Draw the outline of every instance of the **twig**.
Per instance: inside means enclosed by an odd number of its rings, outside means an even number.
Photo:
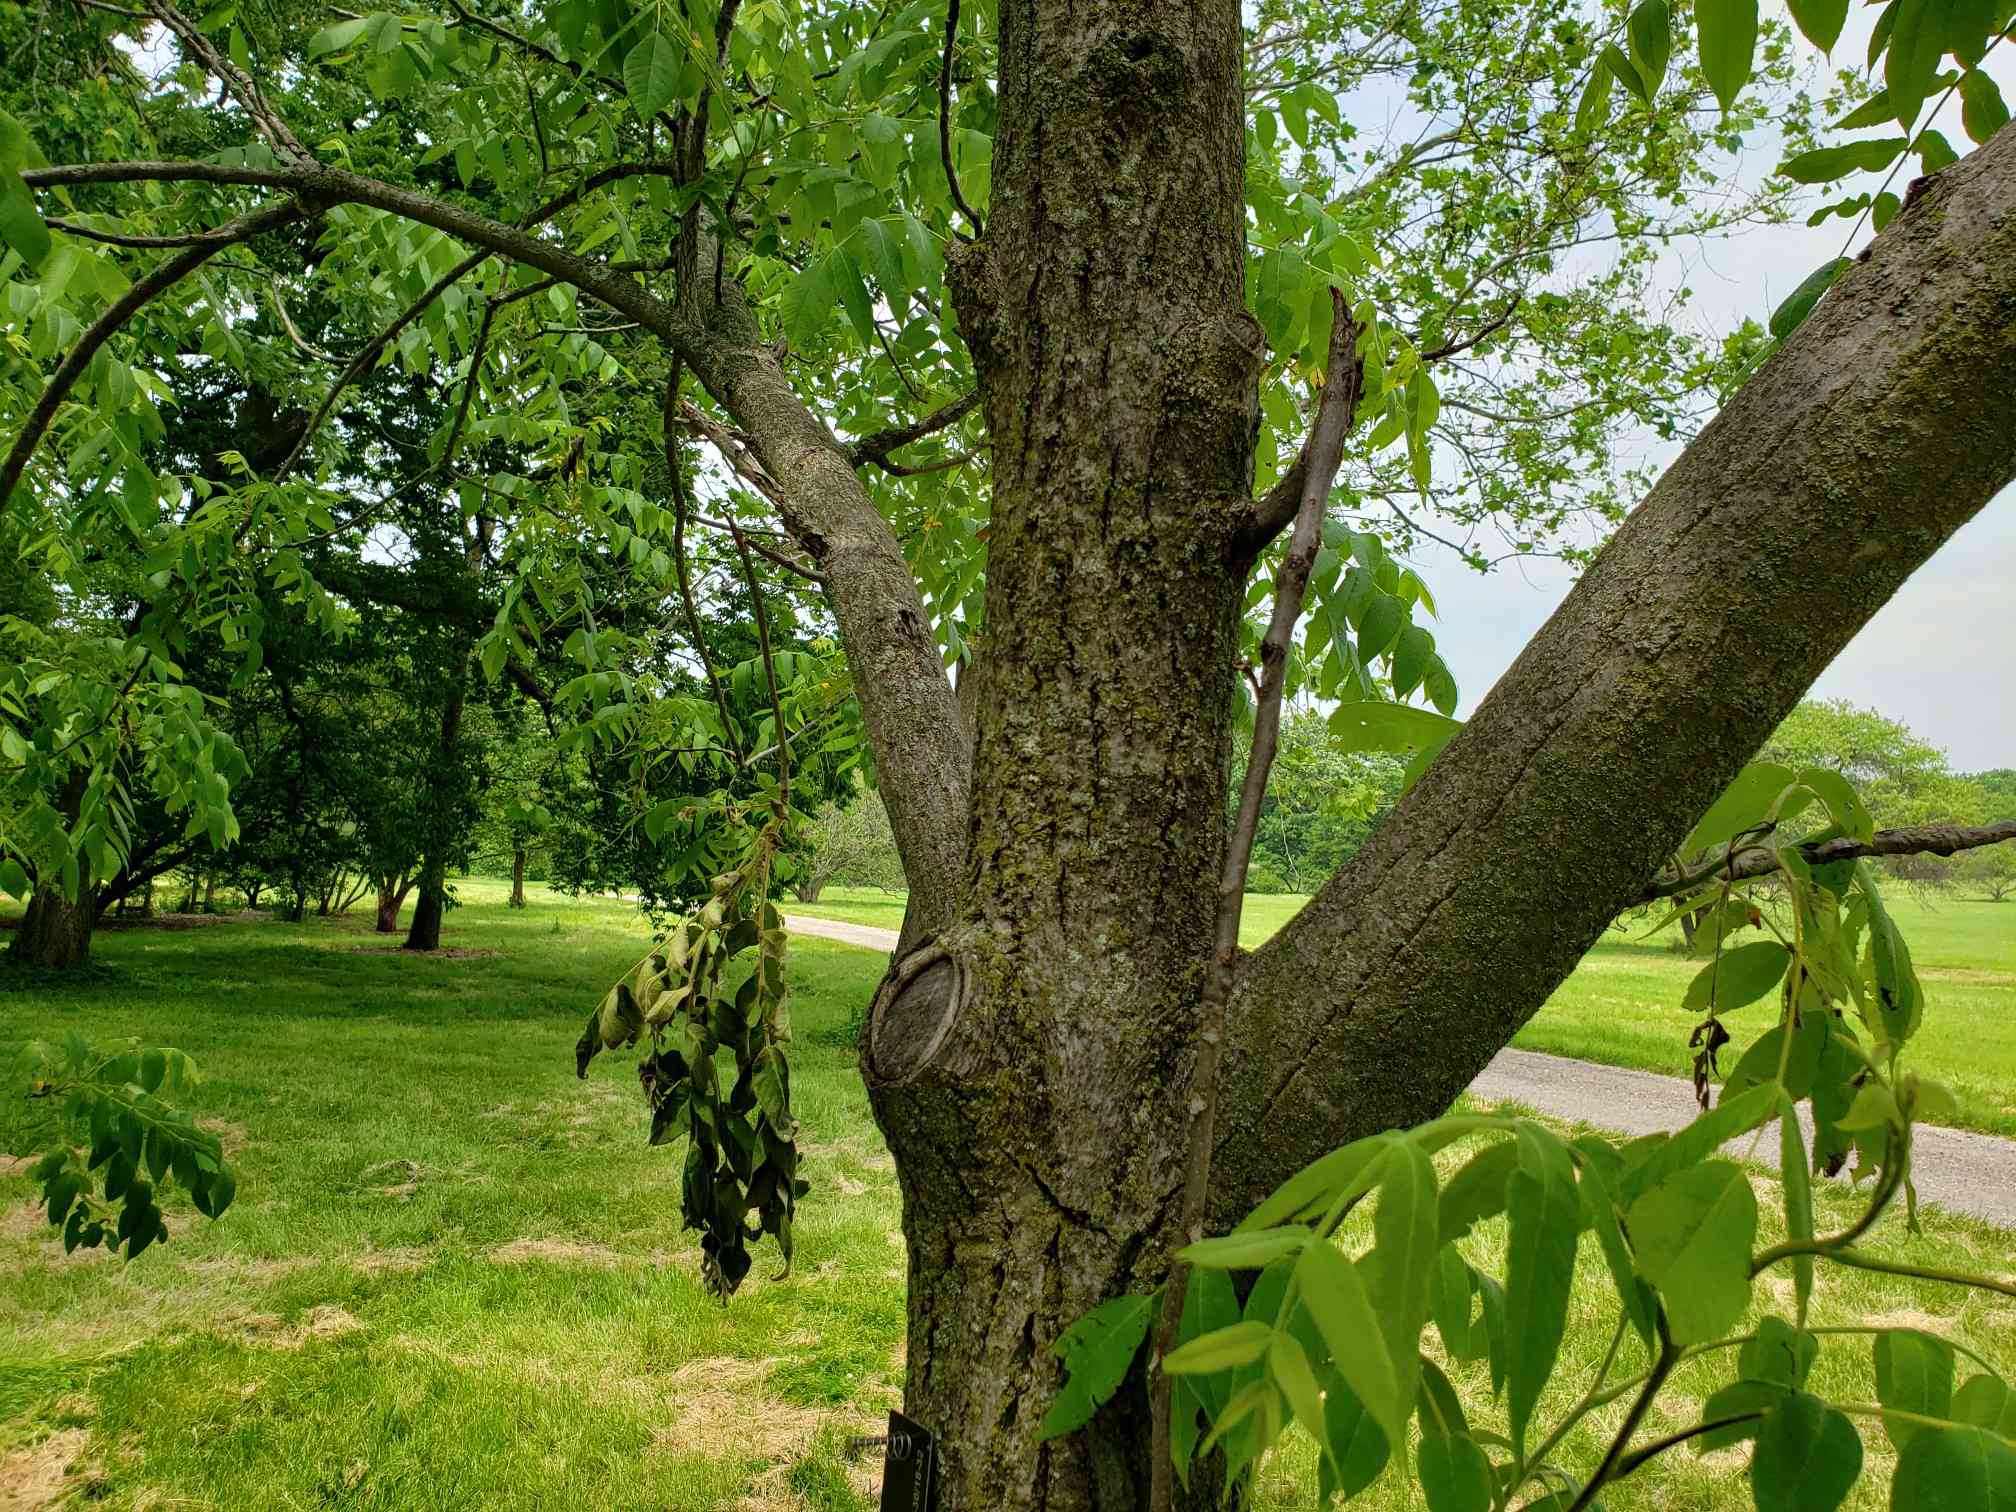
[[[975,389],[910,425],[892,427],[872,433],[856,441],[847,451],[848,461],[857,467],[868,462],[885,465],[885,460],[891,452],[954,425],[972,411],[979,403],[980,395]]]
[[[1329,490],[1341,461],[1345,437],[1355,420],[1362,374],[1356,352],[1357,330],[1340,292],[1332,288],[1333,322],[1326,375],[1291,540],[1277,582],[1270,622],[1260,648],[1262,676],[1247,767],[1220,877],[1212,966],[1202,990],[1198,1047],[1185,1103],[1190,1121],[1187,1161],[1178,1226],[1183,1242],[1194,1243],[1202,1238],[1227,1011],[1235,982],[1239,931],[1245,888],[1261,807],[1276,752],[1289,653],[1318,549]],[[1179,1261],[1166,1280],[1155,1357],[1158,1366],[1152,1386],[1153,1455],[1150,1512],[1171,1512],[1175,1488],[1170,1444],[1173,1379],[1158,1365],[1178,1339],[1189,1268]]]
[[[210,244],[222,245],[220,231],[214,230],[167,236],[156,236],[102,231],[65,218],[50,216],[44,219],[48,226],[82,238],[112,245],[136,249],[177,248]]]
[[[939,114],[941,157],[953,203],[972,226],[974,239],[983,234],[981,219],[964,198],[955,171],[951,139],[951,91],[952,69],[960,5],[960,0],[948,0],[945,33],[943,61],[939,83]]]
[[[1803,844],[1797,847],[1808,864],[1814,866],[1866,857],[1929,854],[1949,857],[1961,851],[2016,840],[2016,818],[1976,827],[1943,825],[1911,826],[1877,832],[1867,841],[1846,837]],[[1761,846],[1746,846],[1731,853],[1725,852],[1692,869],[1657,874],[1638,899],[1642,903],[1680,894],[1713,880],[1739,882],[1760,877],[1778,870],[1777,852]]]

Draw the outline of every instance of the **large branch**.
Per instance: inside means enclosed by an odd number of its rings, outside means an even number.
[[[287,188],[318,203],[359,203],[423,224],[563,280],[635,321],[667,343],[753,440],[760,463],[780,485],[779,508],[786,524],[823,573],[876,753],[878,773],[914,899],[905,931],[929,931],[949,920],[963,870],[969,762],[951,689],[919,592],[900,544],[856,475],[843,445],[792,389],[733,279],[693,278],[676,307],[612,266],[568,253],[560,245],[468,209],[320,163],[269,167],[153,162],[70,165],[28,170],[22,176],[31,186],[146,181],[193,181]],[[712,237],[702,237],[698,262],[712,272],[720,254]]]
[[[1947,857],[1965,851],[2016,839],[2016,818],[1982,826],[1938,825],[1911,826],[1877,832],[1867,842],[1849,837],[1803,844],[1798,847],[1807,864],[1814,866],[1862,858],[1929,854]],[[1746,881],[1769,875],[1781,869],[1776,853],[1767,847],[1750,845],[1685,872],[1662,872],[1653,878],[1636,902],[1652,902],[1712,883]]]
[[[1919,565],[2016,475],[2016,428],[2006,402],[2016,385],[2016,138],[2009,131],[1933,179],[1772,359],[1683,453],[1452,743],[1354,861],[1245,967],[1231,1034],[1214,1216],[1232,1222],[1278,1180],[1337,1143],[1439,1114],[1550,995],[1618,913],[1637,899],[1701,813],[1851,638]]]

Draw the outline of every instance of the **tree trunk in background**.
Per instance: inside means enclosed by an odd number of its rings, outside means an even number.
[[[793,883],[792,890],[797,901],[806,904],[816,904],[826,885],[826,880],[822,878],[804,878]]]
[[[1243,116],[1237,3],[1004,0],[994,201],[983,238],[948,254],[957,315],[981,376],[993,471],[985,648],[974,687],[977,733],[967,894],[954,922],[907,962],[916,974],[879,995],[863,1064],[903,1188],[909,1260],[908,1411],[940,1439],[945,1512],[1141,1507],[1148,1489],[1146,1393],[1128,1390],[1085,1431],[1039,1445],[1038,1427],[1058,1379],[1054,1346],[1067,1326],[1109,1296],[1158,1284],[1172,1247],[1186,1126],[1180,1098],[1212,936],[1231,734],[1236,629],[1247,568],[1237,541],[1250,491],[1262,334],[1244,307]]]
[[[522,909],[527,906],[524,889],[525,876],[527,864],[527,851],[522,847],[515,850],[513,858],[512,890],[508,905],[513,908]]]
[[[442,923],[445,907],[446,862],[439,852],[433,852],[424,859],[414,912],[402,949],[419,951],[431,951],[439,948]]]
[[[80,860],[80,893],[84,901],[73,905],[60,890],[44,886],[35,892],[9,946],[9,958],[14,964],[43,969],[59,970],[78,965],[88,959],[97,910],[88,861]]]
[[[375,926],[376,932],[386,933],[397,932],[398,921],[410,884],[402,879],[387,878],[380,880],[376,893]]]
[[[205,878],[202,910],[207,914],[214,914],[216,910],[216,902],[215,898],[217,881],[215,872],[211,872]]]
[[[466,692],[466,677],[459,677],[443,706],[438,752],[427,781],[431,790],[426,822],[429,839],[423,859],[414,914],[402,948],[417,951],[438,950],[445,907],[445,888],[449,850],[459,837],[449,832],[448,811]]]

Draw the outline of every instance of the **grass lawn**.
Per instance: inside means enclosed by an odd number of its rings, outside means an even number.
[[[1888,900],[1908,942],[1928,995],[1926,1020],[1909,1053],[1916,1070],[1949,1086],[1959,1100],[1955,1126],[2016,1137],[2016,905],[1946,898],[1924,901],[1899,890]],[[1687,984],[1703,963],[1672,951],[1669,934],[1643,941],[1644,926],[1609,932],[1513,1042],[1518,1047],[1676,1075],[1689,1075],[1693,1053],[1686,1043],[1695,1021],[1678,1007]],[[818,905],[789,905],[793,912],[896,928],[901,923],[902,897],[868,889],[831,888]],[[1241,938],[1250,949],[1273,935],[1307,900],[1292,895],[1248,895]],[[1767,1026],[1768,1002],[1730,1016],[1738,1051]]]
[[[241,1173],[239,1202],[214,1226],[170,1201],[171,1242],[130,1265],[94,1254],[66,1258],[33,1206],[26,1172],[0,1162],[0,1507],[40,1507],[58,1493],[105,1508],[549,1508],[857,1512],[872,1506],[874,1459],[848,1460],[843,1439],[876,1421],[900,1390],[904,1284],[895,1177],[868,1112],[843,1027],[879,975],[876,953],[807,939],[792,946],[797,1099],[809,1153],[795,1274],[778,1280],[771,1249],[726,1310],[700,1289],[695,1246],[678,1228],[679,1150],[648,1150],[627,1056],[605,1056],[577,1082],[571,1048],[589,1006],[647,942],[623,904],[565,902],[536,889],[529,911],[506,910],[501,885],[469,881],[445,931],[453,957],[416,959],[369,930],[368,919],[105,931],[86,975],[65,984],[0,973],[0,1045],[75,1028],[100,1041],[136,1033],[192,1052],[207,1075],[193,1105],[230,1146]],[[1818,1322],[1911,1324],[1947,1333],[2006,1369],[2016,1365],[2016,1308],[1955,1290],[1858,1275],[1824,1278]],[[1734,1455],[1664,1459],[1605,1500],[1614,1508],[1747,1506]],[[2007,1271],[2008,1235],[1934,1214],[1921,1241],[1886,1220],[1876,1247],[1945,1266]],[[1835,1338],[1821,1358],[1815,1387],[1844,1401],[1873,1400],[1867,1341]],[[1262,1507],[1313,1508],[1313,1445],[1297,1440],[1267,1475]],[[1727,1358],[1684,1366],[1659,1426],[1678,1426],[1731,1373]],[[1609,1339],[1610,1315],[1577,1304],[1567,1356],[1591,1367]],[[1480,1365],[1451,1371],[1482,1421],[1503,1423]],[[1414,1503],[1391,1476],[1357,1503],[1392,1512]],[[1471,1243],[1475,1260],[1494,1262],[1503,1236],[1488,1224]],[[1759,1305],[1787,1307],[1789,1282],[1760,1283]],[[1869,1460],[1887,1486],[1888,1446],[1872,1430]],[[1854,1506],[1879,1508],[1885,1495],[1866,1475]],[[1822,1224],[1846,1214],[1831,1197]]]

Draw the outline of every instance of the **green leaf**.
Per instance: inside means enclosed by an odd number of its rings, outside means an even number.
[[[1822,51],[1830,54],[1841,33],[1849,7],[1848,0],[1787,0],[1795,24],[1805,37]]]
[[[340,22],[322,29],[312,36],[307,46],[307,56],[312,59],[339,51],[351,45],[371,24],[372,17],[363,17]]]
[[[875,348],[877,340],[872,301],[863,281],[860,268],[849,249],[844,245],[834,249],[825,260],[831,285],[838,291],[841,302],[858,337],[865,348]]]
[[[860,222],[850,239],[858,263],[873,277],[894,314],[901,319],[908,305],[908,282],[905,276],[901,242],[887,221],[869,218]]]
[[[1460,722],[1426,709],[1380,701],[1365,700],[1341,702],[1328,719],[1339,750],[1345,752],[1384,751],[1402,754],[1440,751],[1462,728]]]
[[[1891,1512],[2004,1512],[2016,1512],[2016,1446],[1979,1428],[1967,1426],[1921,1433],[1900,1453],[1892,1487]]]
[[[654,29],[630,50],[623,63],[623,79],[631,102],[640,117],[649,120],[680,97],[682,68],[679,48],[672,38]]]
[[[1475,1288],[1469,1267],[1454,1244],[1445,1244],[1438,1250],[1431,1286],[1430,1310],[1445,1351],[1454,1360],[1467,1362],[1484,1358],[1489,1348],[1481,1320],[1473,1308]]]
[[[1797,780],[1817,794],[1835,822],[1848,836],[1865,841],[1874,836],[1873,818],[1859,795],[1843,775],[1833,769],[1815,766],[1801,769]]]
[[[1208,1333],[1169,1353],[1163,1360],[1163,1368],[1172,1374],[1192,1374],[1223,1370],[1254,1363],[1263,1358],[1276,1334],[1272,1325],[1255,1320],[1246,1320]]]
[[[1924,1417],[1947,1418],[1951,1408],[1955,1353],[1946,1341],[1923,1331],[1898,1329],[1878,1334],[1873,1345],[1877,1398],[1883,1407]],[[1935,1431],[1918,1422],[1885,1416],[1884,1427],[1893,1445],[1902,1452],[1918,1436]]]
[[[1296,1419],[1319,1445],[1324,1442],[1325,1429],[1320,1387],[1305,1352],[1291,1335],[1277,1332],[1270,1345],[1267,1358],[1268,1371],[1275,1384],[1289,1404]]]
[[[1781,341],[1789,338],[1832,285],[1851,265],[1849,259],[1834,259],[1811,274],[1774,310],[1769,323],[1770,335]]]
[[[1609,117],[1609,99],[1615,79],[1613,69],[1601,58],[1592,69],[1579,100],[1574,120],[1576,130],[1585,133],[1592,132],[1606,123]]]
[[[50,254],[53,240],[37,208],[33,195],[19,174],[24,167],[33,166],[39,156],[26,130],[12,117],[0,112],[0,242],[16,251],[31,268],[39,269]]]
[[[1759,1321],[1755,1333],[1743,1346],[1739,1355],[1738,1372],[1740,1378],[1777,1384],[1791,1390],[1803,1389],[1818,1351],[1818,1341],[1815,1336],[1775,1316],[1767,1316]]]
[[[1759,1427],[1749,1475],[1757,1512],[1834,1512],[1845,1500],[1860,1472],[1863,1455],[1861,1440],[1849,1418],[1821,1400],[1804,1393],[1791,1393],[1772,1410]]]
[[[1743,768],[1698,822],[1681,849],[1691,855],[1731,841],[1738,834],[1754,828],[1766,819],[1775,803],[1795,779],[1791,768],[1770,763],[1753,763]],[[1780,816],[1790,818],[1795,809]]]
[[[1131,1294],[1111,1299],[1075,1323],[1052,1348],[1064,1361],[1069,1376],[1045,1415],[1038,1437],[1043,1442],[1082,1427],[1119,1388],[1147,1334],[1158,1294]]]
[[[1645,1153],[1629,1166],[1617,1184],[1619,1201],[1628,1207],[1653,1187],[1708,1156],[1726,1142],[1753,1129],[1779,1112],[1783,1100],[1774,1086],[1760,1086],[1733,1097],[1723,1096],[1711,1111],[1699,1117],[1672,1136],[1647,1145]]]
[[[1267,1228],[1286,1222],[1319,1216],[1362,1177],[1393,1140],[1393,1135],[1381,1134],[1364,1138],[1327,1154],[1287,1179],[1239,1225],[1238,1233]]]
[[[1288,1225],[1264,1230],[1240,1231],[1199,1241],[1178,1251],[1178,1258],[1193,1265],[1221,1269],[1261,1269],[1275,1261],[1298,1253],[1312,1240],[1312,1231],[1304,1225]]]
[[[1969,138],[1978,144],[1986,142],[2010,120],[2010,113],[1994,80],[1978,68],[1969,68],[1959,79],[1959,89],[1962,105],[1962,124]]]
[[[1583,1207],[1590,1220],[1625,1315],[1648,1346],[1656,1346],[1656,1309],[1648,1287],[1637,1273],[1619,1221],[1612,1184],[1613,1171],[1595,1155],[1610,1148],[1596,1135],[1575,1140],[1575,1148],[1584,1154],[1581,1181]],[[1615,1166],[1622,1165],[1611,1152]]]
[[[1335,1495],[1353,1497],[1377,1480],[1391,1455],[1385,1434],[1359,1397],[1333,1368],[1318,1372],[1324,1387],[1325,1453],[1319,1465],[1319,1491],[1325,1505]]]
[[[1540,1397],[1551,1376],[1563,1334],[1573,1279],[1581,1205],[1570,1154],[1554,1135],[1531,1124],[1522,1124],[1517,1137],[1518,1163],[1508,1182],[1507,1204],[1509,1221],[1505,1314],[1509,1348],[1507,1375],[1508,1408],[1514,1443],[1523,1452],[1526,1431]]]
[[[1627,25],[1630,57],[1644,82],[1644,95],[1648,102],[1658,93],[1666,73],[1671,51],[1671,16],[1667,0],[1642,0],[1629,15]]]
[[[1642,74],[1629,56],[1614,43],[1606,44],[1600,56],[1601,66],[1607,69],[1613,77],[1624,84],[1640,102],[1650,108],[1651,97]]]
[[[1482,1449],[1468,1436],[1433,1434],[1423,1436],[1417,1451],[1417,1473],[1429,1512],[1489,1512],[1493,1482],[1489,1460]]]
[[[1438,1235],[1445,1246],[1466,1236],[1478,1221],[1502,1212],[1506,1206],[1508,1182],[1519,1161],[1519,1145],[1515,1139],[1492,1144],[1472,1157],[1442,1188],[1438,1205]]]
[[[1391,652],[1402,627],[1407,621],[1407,606],[1397,597],[1382,592],[1377,594],[1367,606],[1359,623],[1358,651],[1361,661],[1369,664],[1374,658]]]
[[[32,894],[32,882],[23,868],[12,857],[0,858],[0,888],[15,898],[25,902]]]
[[[1944,17],[1938,0],[1900,0],[1885,57],[1885,84],[1898,125],[1908,132],[1915,123],[1946,48]]]
[[[1626,1221],[1639,1269],[1662,1295],[1673,1341],[1683,1346],[1712,1340],[1729,1331],[1748,1308],[1751,1289],[1749,1263],[1757,1225],[1756,1199],[1742,1170],[1731,1161],[1713,1160],[1679,1171],[1631,1203]]]
[[[1411,1403],[1417,1387],[1420,1338],[1427,1319],[1437,1251],[1437,1183],[1432,1160],[1417,1144],[1405,1139],[1391,1146],[1383,1162],[1374,1227],[1374,1245],[1365,1261],[1368,1287],[1394,1369],[1395,1387],[1403,1402]]]
[[[1908,138],[1900,136],[1849,142],[1796,154],[1779,165],[1778,173],[1799,183],[1812,184],[1831,182],[1857,171],[1873,172],[1882,170],[1901,157],[1909,146]]]
[[[1402,1397],[1382,1328],[1357,1267],[1326,1241],[1308,1245],[1297,1262],[1295,1277],[1303,1305],[1308,1309],[1338,1371],[1379,1425],[1389,1445],[1406,1443],[1406,1421],[1412,1410],[1411,1397]]]
[[[1731,108],[1750,77],[1758,34],[1758,0],[1697,0],[1695,9],[1701,66],[1711,88],[1725,111]]]
[[[1954,1422],[1980,1427],[2007,1439],[2016,1440],[2016,1393],[1999,1377],[1985,1373],[1974,1375],[1952,1397],[1951,1415]]]
[[[1408,624],[1401,630],[1392,661],[1392,681],[1395,698],[1404,699],[1421,685],[1435,663],[1435,644],[1433,634],[1419,626]]]
[[[810,263],[794,281],[786,285],[779,299],[779,313],[784,332],[792,344],[802,352],[813,346],[823,334],[838,296],[829,259],[821,259]]]
[[[1753,942],[1725,952],[1702,967],[1687,988],[1683,998],[1683,1012],[1696,1013],[1709,1011],[1711,1004],[1718,1013],[1734,1010],[1759,1000],[1780,983],[1792,959],[1791,952],[1775,940]]]

